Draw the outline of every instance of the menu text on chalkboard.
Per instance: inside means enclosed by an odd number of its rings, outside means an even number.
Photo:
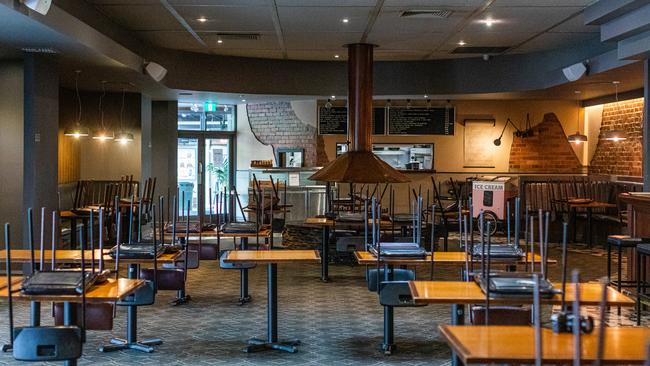
[[[412,108],[394,107],[389,109],[388,114],[388,135],[454,135],[455,108],[443,108],[439,107],[433,108]]]
[[[340,134],[345,135],[347,134],[347,107],[333,107],[327,108],[323,106],[319,108],[318,122],[319,134],[326,135]],[[373,110],[372,130],[374,135],[384,135],[386,130],[386,110],[382,107],[375,107]]]

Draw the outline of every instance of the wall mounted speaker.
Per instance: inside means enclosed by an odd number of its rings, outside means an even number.
[[[145,65],[144,69],[146,73],[156,81],[159,82],[165,77],[167,73],[167,69],[162,66],[161,65],[154,62],[149,62]]]
[[[583,77],[587,72],[587,68],[585,64],[581,62],[570,66],[566,67],[562,70],[565,77],[570,81],[575,81]]]
[[[26,7],[43,15],[46,15],[48,12],[52,3],[52,0],[21,0],[21,1]]]

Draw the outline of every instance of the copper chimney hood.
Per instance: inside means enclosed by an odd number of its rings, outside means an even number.
[[[348,137],[351,143],[350,150],[329,163],[309,178],[316,181],[329,182],[358,183],[399,183],[410,182],[409,178],[395,169],[375,155],[372,151],[372,140],[371,131],[373,106],[372,108],[373,86],[373,44],[352,44],[348,46]]]

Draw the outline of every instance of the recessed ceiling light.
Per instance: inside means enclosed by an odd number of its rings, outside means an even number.
[[[466,44],[466,42],[462,40],[460,40],[457,44],[460,46],[465,46]]]
[[[334,58],[338,59],[339,57],[340,59],[340,55],[336,54],[335,53]]]
[[[341,19],[342,23],[349,23],[349,18],[343,18]]]
[[[200,17],[195,20],[202,23],[208,22],[207,21],[209,20],[205,17]]]
[[[500,23],[500,21],[495,19],[489,18],[485,18],[487,19],[478,20],[478,23],[481,23],[488,27],[491,27],[493,24]]]
[[[223,42],[223,40],[222,39],[218,39],[217,42],[218,44],[222,44]]]

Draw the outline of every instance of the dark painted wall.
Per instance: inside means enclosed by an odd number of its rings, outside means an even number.
[[[143,136],[142,157],[142,173],[143,177],[147,177],[152,176],[157,178],[156,195],[165,194],[166,196],[168,187],[173,193],[177,185],[177,148],[176,150],[178,136],[177,129],[177,101],[155,101],[151,103],[151,118],[147,120],[143,120],[142,131]]]

